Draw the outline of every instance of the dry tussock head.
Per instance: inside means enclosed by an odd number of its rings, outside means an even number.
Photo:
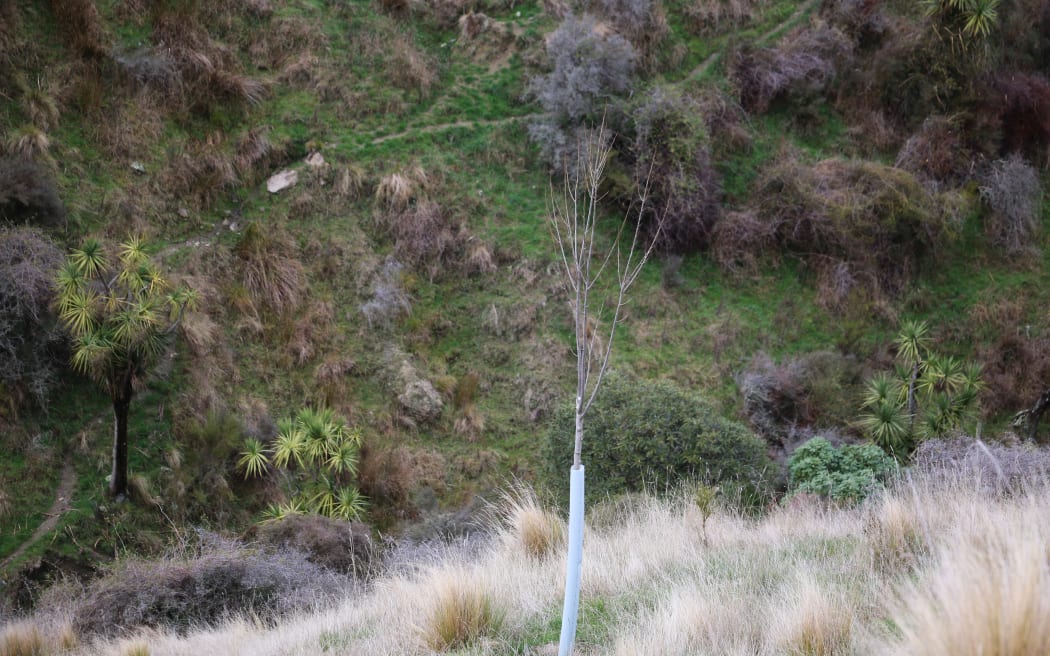
[[[881,571],[895,571],[916,566],[920,557],[926,552],[925,530],[917,509],[913,503],[903,500],[897,494],[887,494],[882,497],[870,512],[865,528],[865,534],[871,549],[873,565]]]
[[[415,91],[420,98],[427,97],[438,80],[437,63],[433,58],[418,49],[411,41],[404,37],[399,37],[392,46],[394,54],[387,68],[388,79],[393,85],[408,91]]]
[[[254,127],[244,134],[237,142],[234,148],[234,165],[239,176],[246,184],[252,184],[260,179],[273,162],[284,154],[284,148],[279,145],[275,145],[270,138],[268,126]]]
[[[456,433],[464,437],[471,442],[477,442],[481,437],[485,428],[485,421],[484,417],[473,403],[471,403],[460,410],[453,427]]]
[[[301,365],[313,359],[317,351],[318,345],[330,339],[334,320],[334,309],[331,303],[326,301],[314,302],[310,307],[295,323],[293,332],[288,341],[288,347],[297,365]]]
[[[124,647],[121,653],[122,656],[149,656],[152,654],[148,643],[141,641],[134,641]]]
[[[219,333],[219,326],[208,314],[201,312],[190,312],[185,314],[180,325],[180,333],[190,347],[191,351],[198,356],[204,356],[214,344]]]
[[[31,124],[39,126],[44,130],[48,130],[57,126],[60,114],[56,100],[44,87],[39,84],[35,87],[24,90],[21,98],[23,110],[30,120]]]
[[[156,97],[147,93],[141,93],[113,104],[106,112],[113,112],[107,119],[98,123],[98,134],[100,143],[110,156],[124,158],[144,157],[160,138],[164,128],[163,118],[160,112]]]
[[[9,624],[0,635],[0,656],[43,656],[49,652],[44,636],[35,624],[27,622]]]
[[[1050,537],[1046,522],[1047,500],[1045,494],[1020,508],[984,509],[973,524],[949,533],[941,543],[932,567],[920,575],[917,581],[904,585],[898,610],[894,617],[904,637],[898,653],[919,656],[951,654],[961,656],[1036,656],[1050,653],[1050,566],[1047,549]]]
[[[420,637],[426,646],[436,651],[444,651],[473,644],[483,637],[498,632],[504,618],[504,611],[498,604],[494,596],[485,586],[485,581],[473,571],[447,568],[432,571],[427,581],[428,598],[424,600],[422,622],[419,628]]]
[[[776,609],[771,624],[771,642],[777,646],[777,652],[797,656],[835,656],[849,653],[854,621],[852,604],[809,578],[804,578],[790,587],[789,592]]]
[[[21,157],[27,160],[47,162],[51,160],[49,151],[51,143],[46,133],[34,125],[27,124],[9,134],[5,149],[8,154]]]
[[[299,306],[307,287],[303,264],[295,257],[293,245],[284,235],[272,229],[253,222],[245,230],[236,251],[241,261],[241,271],[243,286],[251,300],[267,306],[279,313],[292,310]]]
[[[339,170],[337,174],[334,189],[337,194],[342,197],[354,199],[359,198],[364,191],[366,182],[366,174],[363,168],[353,164],[349,164]]]
[[[467,272],[471,274],[482,274],[495,272],[497,268],[492,252],[486,244],[476,239],[472,238],[464,264]]]
[[[253,35],[254,39],[248,50],[255,67],[275,71],[283,69],[287,70],[288,63],[312,56],[312,52],[323,49],[329,41],[318,25],[301,17],[282,17],[271,22],[268,29],[256,31]]]
[[[217,130],[201,140],[193,139],[183,143],[172,156],[161,176],[165,189],[174,195],[191,199],[204,208],[216,201],[221,192],[235,186],[239,181],[234,159],[227,150],[225,135]]]
[[[375,195],[377,202],[392,210],[400,210],[406,208],[410,201],[422,199],[429,185],[429,179],[426,172],[418,165],[405,170],[392,173],[381,178],[376,188]]]
[[[496,534],[503,548],[511,553],[523,555],[531,559],[541,560],[560,551],[566,537],[566,528],[564,522],[553,512],[543,506],[535,492],[524,483],[516,482],[502,491],[496,504],[490,508],[488,520]]]

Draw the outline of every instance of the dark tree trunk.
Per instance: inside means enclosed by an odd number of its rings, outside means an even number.
[[[1040,419],[1050,405],[1050,388],[1047,388],[1041,395],[1032,408],[1027,411],[1027,424],[1028,434],[1027,436],[1030,441],[1035,441],[1037,436],[1037,430]]]
[[[130,371],[121,375],[114,388],[112,396],[114,416],[114,432],[112,473],[109,487],[110,495],[118,499],[123,499],[127,497],[128,466],[128,418],[131,399],[133,394],[132,375]]]

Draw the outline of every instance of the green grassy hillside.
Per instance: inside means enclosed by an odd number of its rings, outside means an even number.
[[[95,0],[0,2],[0,230],[37,226],[62,253],[93,236],[114,247],[129,235],[143,235],[166,278],[199,291],[200,309],[187,314],[169,350],[143,375],[130,411],[132,502],[115,504],[105,496],[112,436],[108,398],[89,379],[68,369],[62,343],[45,348],[52,361],[34,388],[29,373],[0,381],[0,560],[18,586],[3,595],[27,605],[57,572],[83,572],[122,554],[156,554],[186,525],[241,532],[289,495],[280,473],[247,480],[237,464],[246,437],[272,442],[279,422],[304,407],[329,406],[363,434],[356,484],[369,499],[368,522],[392,532],[465,505],[513,477],[535,481],[542,437],[553,409],[573,394],[572,315],[546,221],[552,179],[550,145],[604,119],[617,136],[602,218],[607,241],[647,169],[653,171],[654,207],[671,228],[636,286],[614,349],[613,368],[629,376],[673,381],[759,433],[778,456],[814,430],[856,440],[864,380],[893,366],[895,334],[904,320],[926,320],[937,351],[984,365],[981,408],[960,427],[995,434],[1040,395],[1050,375],[1050,343],[1044,321],[1050,286],[1042,189],[1050,133],[1045,31],[1021,19],[1038,1],[1005,6],[987,33],[969,31],[950,7],[925,17],[908,3],[774,0],[564,3],[366,0]],[[598,85],[583,112],[558,114],[573,88],[553,83],[553,101],[538,82],[562,61],[589,71],[578,78]],[[553,36],[571,10],[596,16],[581,38],[595,49],[566,54]],[[76,474],[73,497],[51,532],[30,540],[51,506],[66,462]],[[619,87],[595,51],[632,52],[636,65]],[[433,390],[441,409],[426,412],[401,399],[413,382]],[[272,194],[266,180],[286,168],[298,172],[297,184]],[[761,379],[766,391],[756,406],[747,382]],[[1013,152],[1027,159],[1011,169],[1001,162]]]

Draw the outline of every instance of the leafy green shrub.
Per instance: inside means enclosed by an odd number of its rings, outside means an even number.
[[[600,394],[585,419],[584,463],[588,470],[586,489],[590,499],[651,488],[663,491],[685,479],[698,479],[707,484],[719,484],[723,489],[739,487],[742,501],[752,505],[768,495],[775,475],[775,468],[762,441],[741,424],[723,418],[709,403],[668,382],[636,380],[613,374],[607,377]],[[567,480],[572,461],[574,410],[567,404],[555,412],[542,448],[542,472],[551,488],[567,495]]]
[[[874,444],[833,446],[827,439],[819,437],[810,440],[797,448],[789,459],[788,464],[790,474],[791,494],[809,493],[827,497],[837,502],[854,503],[863,500],[885,476],[896,468],[895,461]]]

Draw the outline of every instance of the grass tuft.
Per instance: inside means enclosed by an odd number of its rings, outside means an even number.
[[[426,611],[425,623],[421,629],[422,638],[426,646],[436,651],[444,651],[473,644],[484,636],[496,633],[502,624],[504,615],[490,592],[483,586],[481,581],[466,571],[444,570],[435,572],[431,579],[429,589],[431,593]]]
[[[49,653],[43,636],[36,624],[26,623],[18,623],[9,625],[0,636],[0,656],[45,656]]]

